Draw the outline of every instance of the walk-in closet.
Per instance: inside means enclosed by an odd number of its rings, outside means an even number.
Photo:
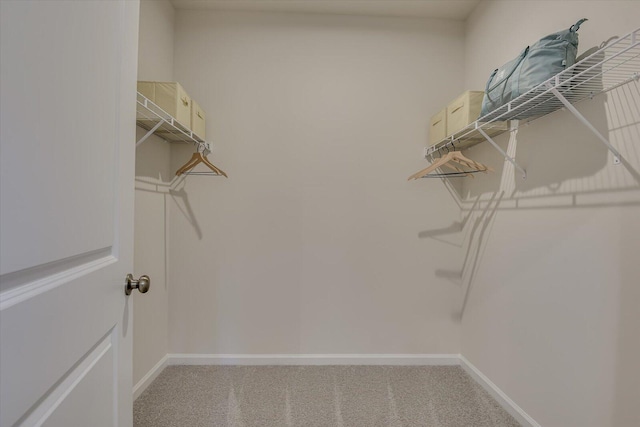
[[[327,426],[342,427],[640,427],[640,79],[640,2],[631,0],[25,0],[0,0],[1,98],[0,426],[242,427]]]

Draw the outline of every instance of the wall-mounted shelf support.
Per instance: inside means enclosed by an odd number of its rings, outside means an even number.
[[[566,108],[569,111],[579,120],[601,140],[607,147],[611,151],[614,156],[614,164],[621,164],[621,155],[603,135],[574,107],[550,82],[547,82],[546,85],[555,96]]]
[[[211,153],[211,148],[212,150],[211,143],[209,142],[199,142],[197,146],[197,151],[202,153],[203,155],[207,155]]]
[[[609,43],[603,43],[600,48],[555,76],[528,91],[453,134],[426,148],[425,154],[427,158],[440,150],[449,148],[463,150],[488,140],[494,147],[526,177],[526,172],[491,139],[508,130],[506,123],[515,120],[525,124],[563,108],[569,111],[594,133],[614,155],[614,164],[621,164],[621,155],[612,145],[573,105],[584,100],[593,99],[597,94],[605,93],[632,82],[640,82],[640,28]]]
[[[507,160],[517,169],[522,173],[522,178],[526,180],[527,175],[526,174],[526,170],[519,166],[515,159],[511,157],[491,138],[482,128],[477,126],[477,121],[476,123],[476,128],[488,142],[490,142],[493,147]]]
[[[142,137],[136,142],[136,147],[143,143],[146,140],[154,133],[156,132],[156,131],[163,123],[164,122],[160,121],[152,128]]]
[[[136,146],[138,146],[148,139],[153,133],[170,143],[190,143],[198,146],[199,143],[204,143],[205,141],[169,114],[163,110],[139,92],[137,93],[136,120],[137,125],[148,132],[136,142]]]

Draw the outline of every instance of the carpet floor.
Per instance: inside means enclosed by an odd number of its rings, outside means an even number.
[[[273,427],[301,426],[310,427],[408,427],[417,426],[440,427],[508,427],[520,425],[498,403],[459,366],[168,366],[134,403],[134,427],[197,427],[212,426],[251,427],[256,426]]]

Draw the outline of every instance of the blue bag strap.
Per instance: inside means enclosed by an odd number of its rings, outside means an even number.
[[[517,64],[514,65],[512,69],[507,76],[503,77],[500,81],[494,84],[490,87],[492,80],[496,73],[497,73],[498,69],[494,70],[488,81],[485,90],[485,94],[486,92],[488,98],[493,102],[490,97],[489,93],[498,86],[511,77],[520,64],[524,59],[527,55],[529,50],[529,46],[528,45],[521,54]]]
[[[485,89],[485,93],[488,93],[489,91],[489,87],[498,71],[498,69],[495,69],[491,74],[488,80],[487,81]]]
[[[582,18],[584,19],[580,19],[576,24],[572,25],[569,29],[571,32],[577,32],[582,24],[589,19],[585,18]]]

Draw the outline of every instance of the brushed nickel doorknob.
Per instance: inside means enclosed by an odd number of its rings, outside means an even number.
[[[133,289],[138,289],[140,293],[146,293],[150,288],[150,279],[148,275],[143,275],[137,280],[134,279],[132,274],[128,274],[126,277],[125,290],[125,295],[130,295]]]

